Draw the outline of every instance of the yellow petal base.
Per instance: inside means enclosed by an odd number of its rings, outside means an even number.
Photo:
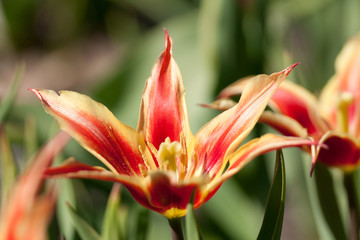
[[[182,217],[186,215],[186,209],[184,209],[172,208],[168,210],[162,214],[169,219],[178,218]]]

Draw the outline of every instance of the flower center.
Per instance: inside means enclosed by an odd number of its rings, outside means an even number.
[[[161,143],[157,154],[157,159],[163,163],[165,168],[174,171],[178,170],[177,169],[177,162],[180,157],[181,157],[182,151],[182,147],[180,142],[175,141],[171,142],[169,137],[167,137],[164,142]]]
[[[349,106],[353,101],[354,100],[352,94],[348,92],[343,92],[342,94],[341,92],[337,100],[337,106],[338,110],[337,119],[337,123],[339,131],[346,132],[348,132],[348,116]]]

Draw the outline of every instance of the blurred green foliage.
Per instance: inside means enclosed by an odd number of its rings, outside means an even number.
[[[360,30],[360,2],[356,0],[236,0],[228,1],[206,0],[75,0],[2,0],[0,7],[0,52],[5,52],[9,55],[19,56],[29,51],[40,51],[46,54],[58,49],[86,39],[91,41],[94,35],[100,35],[121,46],[121,59],[116,68],[94,84],[82,90],[93,98],[109,107],[120,120],[132,127],[136,127],[141,95],[146,78],[150,75],[152,64],[163,49],[164,35],[162,28],[166,28],[173,39],[173,53],[183,76],[192,131],[195,132],[217,112],[201,108],[197,104],[211,102],[220,90],[237,79],[249,75],[279,71],[296,62],[302,62],[291,74],[289,78],[317,93],[334,72],[334,60],[346,40]],[[274,166],[274,153],[256,159],[229,181],[225,183],[211,200],[195,212],[204,239],[255,239],[260,229]],[[314,209],[316,205],[314,179],[309,179],[310,157],[301,155],[299,149],[283,151],[287,166],[287,197],[282,237],[286,239],[330,239],[334,238],[329,228]],[[78,215],[98,232],[103,229],[102,222],[108,197],[112,187],[110,183],[86,180],[61,180],[62,189],[55,220],[52,225],[51,239],[58,239],[58,235],[64,234],[68,240],[81,238],[71,223],[71,216],[64,205],[67,200],[75,209]],[[57,128],[50,116],[44,113],[40,103],[34,102],[19,102],[11,108],[4,125],[21,169],[24,165],[27,143],[24,132],[29,126],[26,119],[34,119],[32,126],[36,129],[34,146],[45,141]],[[144,214],[145,210],[134,201],[124,189],[118,211],[124,239],[143,239],[135,229],[144,216],[149,219],[147,239],[170,239],[166,218],[152,212]],[[63,157],[73,156],[80,161],[101,165],[98,161],[72,140],[66,150]],[[255,137],[271,130],[259,125],[249,137]]]

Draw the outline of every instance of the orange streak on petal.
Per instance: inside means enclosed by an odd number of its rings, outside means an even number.
[[[0,220],[0,239],[9,239],[18,240],[22,239],[37,240],[46,240],[46,227],[51,217],[56,200],[56,190],[53,185],[48,187],[43,195],[38,194],[43,182],[43,173],[45,170],[51,163],[56,155],[63,149],[69,138],[70,137],[62,132],[57,135],[42,148],[35,157],[32,164],[22,176],[18,179],[10,197],[2,206]]]

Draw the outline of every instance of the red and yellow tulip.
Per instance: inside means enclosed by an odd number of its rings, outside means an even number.
[[[77,178],[88,178],[119,182],[123,184],[140,204],[164,215],[169,219],[185,216],[186,208],[194,192],[194,208],[198,207],[212,197],[224,181],[236,173],[251,160],[262,153],[279,148],[313,143],[309,139],[277,136],[269,134],[239,146],[252,129],[266,106],[270,97],[278,86],[287,76],[295,65],[272,75],[258,75],[244,89],[242,97],[237,105],[214,118],[199,130],[194,137],[190,129],[184,89],[180,71],[172,55],[172,41],[166,31],[165,49],[157,60],[148,79],[143,93],[137,130],[122,123],[103,105],[82,94],[70,91],[62,91],[58,94],[50,90],[31,89],[42,102],[45,110],[57,120],[61,128],[75,138],[81,145],[105,164],[108,169],[92,166],[72,160],[59,167],[50,168],[46,172],[47,176]]]
[[[310,136],[320,144],[314,153],[313,163],[318,160],[330,166],[338,167],[346,171],[352,171],[359,165],[360,159],[360,35],[358,35],[348,41],[338,56],[335,63],[335,74],[328,82],[322,91],[318,99],[306,89],[298,85],[288,81],[282,82],[279,87],[271,98],[269,104],[275,112],[266,112],[261,116],[260,120],[268,124],[287,136]],[[245,85],[249,80],[246,79],[238,81],[226,88],[220,93],[219,98],[212,107],[220,108],[220,104],[229,103],[228,98],[235,95],[239,95],[243,90]]]
[[[69,138],[68,134],[60,133],[43,147],[36,156],[33,163],[24,174],[20,176],[15,185],[11,190],[9,197],[5,199],[1,206],[0,223],[0,240],[43,240],[47,239],[47,226],[53,213],[57,197],[57,192],[53,184],[48,186],[43,194],[38,193],[43,185],[43,173],[51,164],[56,154],[60,152],[67,142]]]

